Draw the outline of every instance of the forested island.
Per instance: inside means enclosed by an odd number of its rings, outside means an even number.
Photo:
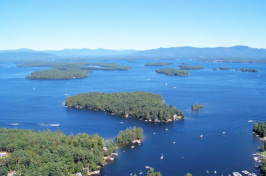
[[[249,72],[259,72],[259,70],[255,69],[239,68],[241,69],[236,69],[236,71]]]
[[[105,160],[110,158],[113,152],[117,151],[117,144],[111,140],[107,146],[104,139],[97,134],[93,135],[84,134],[71,135],[67,136],[60,131],[52,132],[50,131],[34,132],[34,130],[10,129],[0,128],[0,151],[8,154],[0,159],[0,175],[7,175],[8,172],[13,171],[19,175],[40,175],[44,176],[61,175],[67,175],[79,173],[83,175],[92,174],[105,164]],[[126,129],[125,131],[121,131],[115,140],[124,144],[127,139],[134,140],[138,139],[142,140],[143,129],[134,127],[131,129]]]
[[[149,62],[144,65],[146,66],[166,66],[171,65],[174,63],[164,62]]]
[[[86,93],[68,97],[65,102],[66,107],[71,108],[82,108],[98,110],[105,111],[112,114],[122,116],[127,118],[128,117],[138,118],[141,120],[156,122],[166,122],[180,119],[184,117],[183,112],[179,110],[171,105],[169,106],[165,105],[161,96],[154,94],[146,92],[139,92],[117,93],[108,93],[110,94],[95,92],[90,93]]]
[[[188,75],[188,71],[177,69],[170,68],[166,68],[164,69],[160,69],[156,70],[157,73],[161,73],[164,74],[171,76],[186,76]]]
[[[181,65],[179,66],[181,70],[197,70],[204,69],[204,67],[202,66],[197,66],[199,65],[195,66],[183,65]]]
[[[266,122],[262,122],[258,123],[254,123],[253,128],[253,132],[254,132],[260,136],[261,137],[265,139],[266,135]],[[260,148],[261,153],[260,154],[261,157],[263,157],[263,160],[261,166],[261,170],[264,175],[266,174],[266,141],[264,140],[263,139],[263,144]]]
[[[228,67],[219,67],[220,70],[230,70],[232,68]]]
[[[141,143],[143,138],[143,130],[142,128],[138,128],[134,127],[131,129],[127,128],[126,130],[122,131],[120,131],[118,135],[115,140],[116,140],[117,143],[123,145],[131,143]]]
[[[88,73],[90,73],[94,70],[103,70],[107,71],[122,70],[128,70],[132,69],[132,67],[124,66],[120,66],[119,64],[113,63],[101,63],[79,62],[60,62],[42,61],[38,61],[36,62],[31,62],[21,63],[16,66],[19,67],[50,67],[52,68],[33,72],[30,76],[26,76],[27,79],[36,79],[41,80],[46,79],[50,80],[67,79],[74,79],[83,78],[88,76]]]
[[[201,108],[205,108],[204,107],[203,105],[199,105],[198,101],[195,105],[193,103],[191,106],[192,111],[193,110],[197,110]]]

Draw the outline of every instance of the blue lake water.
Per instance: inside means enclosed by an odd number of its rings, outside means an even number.
[[[97,133],[106,139],[114,138],[120,131],[133,126],[142,127],[144,131],[144,140],[143,144],[133,149],[129,146],[119,150],[117,159],[104,167],[101,171],[101,175],[116,176],[142,172],[146,174],[145,166],[151,166],[158,170],[165,176],[184,175],[189,171],[193,175],[215,175],[213,171],[217,171],[217,175],[230,174],[235,171],[247,170],[251,172],[259,173],[259,170],[255,169],[252,154],[256,152],[261,143],[259,139],[253,135],[252,130],[253,123],[249,123],[248,119],[257,122],[266,120],[265,114],[266,106],[266,65],[262,64],[224,63],[207,63],[185,60],[180,61],[171,60],[174,64],[166,67],[176,68],[183,62],[193,65],[204,65],[204,70],[189,71],[189,77],[175,77],[155,73],[155,70],[163,67],[145,67],[146,60],[137,60],[135,62],[118,61],[109,61],[133,67],[131,71],[95,71],[89,74],[89,78],[70,80],[30,80],[23,78],[32,72],[44,68],[18,68],[12,63],[0,64],[5,67],[0,69],[0,97],[1,101],[0,112],[0,127],[11,128],[19,128],[41,130],[49,129],[53,131],[60,130],[67,134],[87,133],[92,134]],[[156,124],[114,116],[97,111],[72,109],[65,108],[64,101],[66,97],[80,93],[95,92],[114,92],[147,91],[161,95],[167,104],[171,104],[184,112],[186,119],[170,123]],[[259,69],[259,73],[243,73],[234,70],[237,68],[252,68]],[[197,102],[203,104],[204,108],[197,111],[191,111],[190,106]],[[213,67],[231,67],[230,71],[212,71]],[[164,159],[159,159],[163,153]],[[202,140],[199,135],[203,135]]]

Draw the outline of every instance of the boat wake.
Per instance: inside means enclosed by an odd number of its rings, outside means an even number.
[[[60,124],[48,124],[38,123],[39,126],[60,126]]]
[[[19,125],[19,123],[9,123],[9,125],[15,126]]]

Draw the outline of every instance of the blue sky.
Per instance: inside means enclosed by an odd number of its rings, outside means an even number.
[[[0,50],[26,48],[40,50],[45,50],[49,49],[56,50],[67,48],[87,48],[94,49],[98,48],[113,49],[133,49],[142,50],[163,47],[194,46],[195,47],[210,47],[242,45],[258,48],[266,48],[266,0],[157,0],[0,0]]]

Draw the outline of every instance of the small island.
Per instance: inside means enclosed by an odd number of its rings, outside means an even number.
[[[137,118],[141,120],[153,122],[167,122],[176,120],[184,118],[183,112],[179,110],[171,105],[169,106],[165,105],[163,100],[161,96],[154,94],[146,92],[139,92],[117,93],[108,93],[110,94],[95,92],[87,93],[68,97],[65,102],[66,107],[71,108],[83,108],[104,111],[116,115],[122,116],[127,118],[131,117],[133,118]]]
[[[230,70],[232,68],[228,67],[219,67],[220,70]]]
[[[201,108],[205,108],[204,107],[203,105],[199,105],[198,101],[195,105],[193,103],[191,106],[192,111],[193,110],[197,110]]]
[[[240,68],[241,69],[236,69],[236,71],[249,72],[258,72],[260,71],[256,69],[252,69]]]
[[[261,138],[262,141],[263,139],[263,144],[260,148],[260,154],[259,152],[258,157],[254,157],[254,158],[257,162],[261,163],[261,170],[264,176],[266,173],[266,122],[261,122],[259,123],[254,123],[253,128],[253,132],[260,136]]]
[[[213,68],[213,71],[217,71],[217,68]]]
[[[127,128],[126,130],[122,131],[120,131],[118,135],[115,140],[116,140],[117,144],[124,145],[132,143],[141,143],[143,138],[143,129],[141,128],[136,128],[135,126],[131,129]]]
[[[166,66],[171,65],[174,63],[164,62],[149,62],[144,65],[146,66]]]
[[[183,64],[184,65],[181,65],[179,66],[181,70],[200,70],[205,68],[202,66],[197,66],[199,65],[195,66],[191,66]]]
[[[166,68],[164,69],[160,69],[156,70],[157,73],[164,74],[171,76],[188,76],[188,71],[178,69]]]

